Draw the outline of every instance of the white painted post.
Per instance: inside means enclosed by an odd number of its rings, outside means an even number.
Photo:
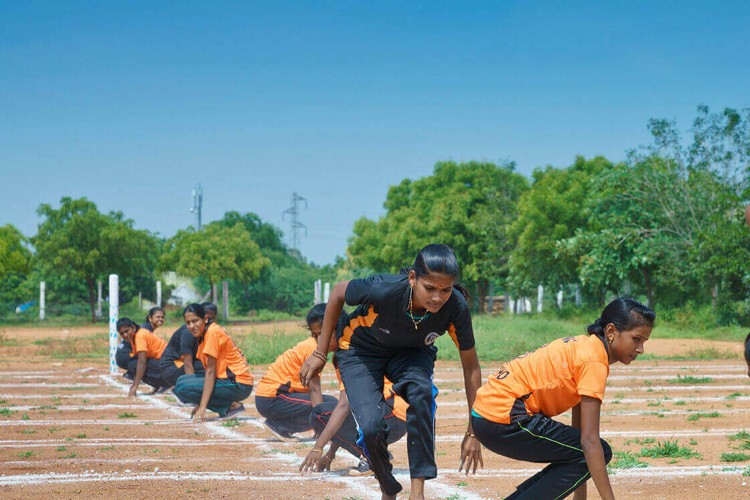
[[[525,312],[530,312],[532,311],[531,302],[529,298],[527,296],[525,299],[525,306],[524,308]]]
[[[556,296],[557,304],[559,309],[562,309],[563,297],[563,292],[562,288],[557,292]]]
[[[543,292],[544,288],[541,284],[538,286],[537,303],[537,312],[540,313],[543,311]]]
[[[223,317],[224,321],[227,321],[229,318],[229,298],[228,285],[228,281],[222,281],[222,295]]]
[[[97,302],[96,317],[99,321],[102,317],[102,282],[101,280],[97,280]]]
[[[46,286],[46,282],[42,281],[40,284],[40,288],[39,311],[39,316],[40,320],[45,320],[45,311],[46,305],[45,298]]]
[[[575,303],[576,307],[580,307],[582,303],[582,299],[581,294],[580,287],[577,283],[576,285],[575,292]]]
[[[322,280],[319,279],[314,282],[314,304],[318,304],[322,302]]]
[[[118,333],[116,325],[118,320],[119,310],[119,290],[118,275],[112,273],[109,277],[109,348],[110,374],[118,374],[118,367],[116,363],[116,353],[118,345]]]
[[[515,302],[512,296],[508,296],[508,303],[507,301],[508,306],[508,310],[512,316],[515,312]]]
[[[330,295],[330,284],[331,283],[327,282],[324,284],[323,301],[323,302],[327,303],[329,299]]]
[[[161,307],[162,305],[162,285],[161,281],[157,281],[156,284],[156,306]]]

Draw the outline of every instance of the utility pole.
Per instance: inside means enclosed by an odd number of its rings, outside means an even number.
[[[189,211],[196,214],[197,222],[197,230],[201,231],[202,223],[202,207],[203,195],[202,188],[199,183],[192,192],[192,200],[193,204]]]
[[[299,252],[299,229],[305,229],[305,236],[307,236],[307,226],[300,222],[299,221],[299,206],[301,201],[305,201],[305,208],[307,208],[307,200],[295,192],[292,196],[291,207],[286,210],[282,213],[282,221],[287,213],[290,215],[290,247],[298,252]]]

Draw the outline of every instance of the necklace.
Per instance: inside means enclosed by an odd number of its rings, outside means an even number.
[[[412,297],[413,293],[413,289],[410,285],[409,308],[409,316],[412,321],[414,325],[415,330],[418,330],[418,325],[425,319],[430,315],[429,310],[425,315],[421,316],[416,316],[419,319],[415,321],[415,316],[413,312],[413,304]]]

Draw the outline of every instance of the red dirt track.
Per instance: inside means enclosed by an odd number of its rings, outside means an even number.
[[[197,425],[189,420],[190,409],[178,406],[169,395],[128,397],[126,380],[108,375],[107,360],[54,360],[33,340],[57,335],[86,336],[94,331],[71,328],[64,334],[54,329],[4,329],[0,351],[0,498],[142,498],[151,497],[284,499],[289,498],[380,498],[377,482],[371,477],[353,478],[345,473],[356,460],[340,450],[330,473],[298,474],[297,467],[313,443],[277,443],[263,429],[251,396],[237,426],[227,427],[217,420]],[[616,452],[640,453],[641,449],[663,440],[675,440],[701,454],[692,458],[639,458],[646,468],[614,469],[611,478],[617,498],[677,499],[750,498],[749,461],[723,463],[722,453],[741,453],[742,440],[729,438],[743,430],[750,430],[750,383],[740,354],[737,359],[710,361],[637,361],[630,366],[613,365],[602,414],[602,434]],[[438,478],[426,483],[427,498],[502,498],[540,467],[499,457],[484,450],[485,468],[468,477],[457,473],[460,441],[465,429],[467,411],[459,364],[440,362],[436,369],[436,384],[442,392],[438,398],[437,437]],[[739,349],[731,344],[653,339],[648,352],[678,354],[709,347],[722,351]],[[398,479],[409,490],[405,438],[391,447]],[[324,371],[324,391],[337,394],[330,365]],[[484,378],[500,363],[484,364]],[[589,480],[589,498],[598,498],[594,484]],[[257,381],[265,367],[253,367]],[[569,422],[569,415],[561,415],[560,420]]]

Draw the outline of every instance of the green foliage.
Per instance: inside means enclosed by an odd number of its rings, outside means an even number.
[[[609,469],[619,469],[642,468],[648,467],[648,464],[639,460],[635,454],[627,452],[614,452],[614,459],[608,466]]]
[[[60,208],[56,209],[47,204],[42,204],[37,212],[44,219],[32,241],[36,250],[35,264],[39,270],[39,276],[49,283],[50,295],[49,300],[54,302],[57,283],[74,283],[78,286],[85,285],[92,318],[94,322],[97,280],[104,280],[111,272],[121,276],[121,295],[126,300],[139,289],[154,282],[153,271],[155,267],[159,250],[157,240],[146,231],[134,230],[132,220],[125,219],[121,212],[113,212],[105,215],[98,211],[96,205],[85,198],[75,199],[65,197],[60,200]]]
[[[741,462],[745,461],[750,460],[750,455],[743,453],[733,453],[722,453],[720,456],[720,462]]]
[[[221,224],[213,223],[205,226],[201,231],[182,230],[165,243],[165,252],[162,256],[162,267],[166,270],[173,270],[181,275],[191,277],[202,277],[208,280],[210,284],[216,284],[223,280],[235,280],[247,283],[258,278],[262,270],[270,264],[270,260],[263,256],[257,243],[252,240],[249,233],[240,225],[226,227]]]
[[[641,457],[662,458],[698,458],[702,455],[688,447],[680,446],[677,440],[668,440],[664,441],[660,441],[653,446],[642,448],[640,455]]]
[[[508,256],[515,243],[509,232],[509,228],[516,215],[517,202],[521,194],[528,188],[526,178],[514,172],[514,164],[500,166],[490,163],[469,162],[465,163],[441,162],[436,165],[433,175],[414,181],[407,179],[390,188],[385,203],[386,214],[376,222],[363,218],[355,223],[348,250],[353,266],[380,272],[396,272],[402,267],[411,265],[418,251],[429,243],[446,243],[454,249],[461,262],[463,279],[478,286],[480,303],[490,284],[506,280],[508,272]]]
[[[677,384],[703,384],[710,383],[714,380],[710,377],[697,377],[689,375],[685,375],[685,376],[678,374],[675,379],[670,379],[668,383]]]
[[[721,417],[721,413],[716,411],[712,412],[701,412],[692,414],[686,419],[689,421],[696,421],[703,418],[717,418]]]
[[[30,251],[26,246],[27,240],[18,229],[9,224],[0,227],[0,279],[11,273],[26,274],[30,269],[31,259],[32,255]]]

